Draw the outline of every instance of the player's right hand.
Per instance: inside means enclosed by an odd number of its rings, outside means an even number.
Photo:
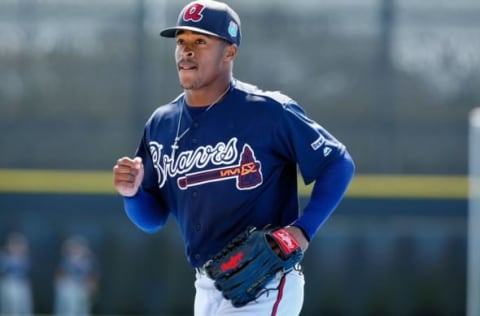
[[[113,177],[114,185],[119,194],[126,197],[131,197],[135,195],[138,191],[143,179],[144,175],[144,169],[141,157],[136,157],[132,159],[128,157],[123,157],[117,160],[117,164],[113,168]]]

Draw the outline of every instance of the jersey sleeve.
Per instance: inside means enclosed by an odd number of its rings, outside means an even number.
[[[154,169],[151,156],[147,144],[147,137],[150,120],[146,125],[142,139],[136,151],[135,156],[142,158],[145,172],[141,187],[135,196],[131,197],[124,197],[124,207],[128,217],[139,229],[149,233],[154,233],[163,227],[168,219],[169,213],[167,206],[158,189],[157,180],[155,176],[156,172]]]
[[[331,162],[321,171],[320,175],[316,178],[309,202],[308,202],[301,215],[294,224],[302,229],[309,241],[313,237],[334,211],[336,209],[344,195],[353,176],[355,168],[353,161],[346,149],[343,155],[338,159]]]
[[[169,213],[168,212],[161,201],[152,194],[142,188],[140,188],[136,195],[132,197],[124,197],[124,208],[129,219],[141,230],[148,233],[154,233],[161,229],[165,224],[168,218]]]
[[[284,105],[284,112],[278,130],[279,147],[283,154],[297,164],[305,183],[315,182],[310,199],[300,216],[293,224],[302,229],[308,239],[311,240],[323,224],[335,210],[343,197],[354,173],[354,163],[344,145],[323,127],[313,120],[309,118],[301,107],[293,101]]]
[[[316,122],[308,117],[300,106],[293,101],[284,105],[284,111],[277,130],[278,149],[289,159],[297,165],[306,184],[313,182],[321,173],[323,168],[331,162],[341,157],[345,151],[345,146],[324,128]]]
[[[145,172],[144,173],[144,178],[142,183],[142,187],[148,191],[153,193],[157,193],[158,187],[158,180],[156,176],[157,172],[153,166],[153,162],[149,148],[148,142],[148,138],[151,122],[151,118],[145,126],[143,135],[140,143],[136,151],[135,156],[140,158],[141,156],[144,167]]]

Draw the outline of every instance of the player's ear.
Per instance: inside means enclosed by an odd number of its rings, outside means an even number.
[[[225,51],[225,59],[228,61],[233,61],[237,55],[238,49],[237,45],[233,44],[229,44],[231,45],[227,45]]]

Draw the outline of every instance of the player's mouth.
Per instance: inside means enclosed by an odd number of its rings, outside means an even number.
[[[181,71],[187,71],[196,70],[198,66],[192,63],[184,62],[180,62],[178,65],[178,70]]]

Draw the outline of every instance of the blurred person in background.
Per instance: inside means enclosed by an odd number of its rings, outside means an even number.
[[[32,315],[33,306],[31,285],[29,277],[30,268],[29,249],[29,244],[27,239],[23,234],[16,232],[8,234],[3,252],[0,253],[0,305],[1,315],[15,316],[20,315],[24,316],[28,315]]]
[[[97,290],[99,274],[96,259],[89,246],[86,240],[83,236],[73,236],[64,241],[62,248],[62,257],[55,275],[55,315],[60,316],[85,316],[90,315],[91,311],[92,302]]]

